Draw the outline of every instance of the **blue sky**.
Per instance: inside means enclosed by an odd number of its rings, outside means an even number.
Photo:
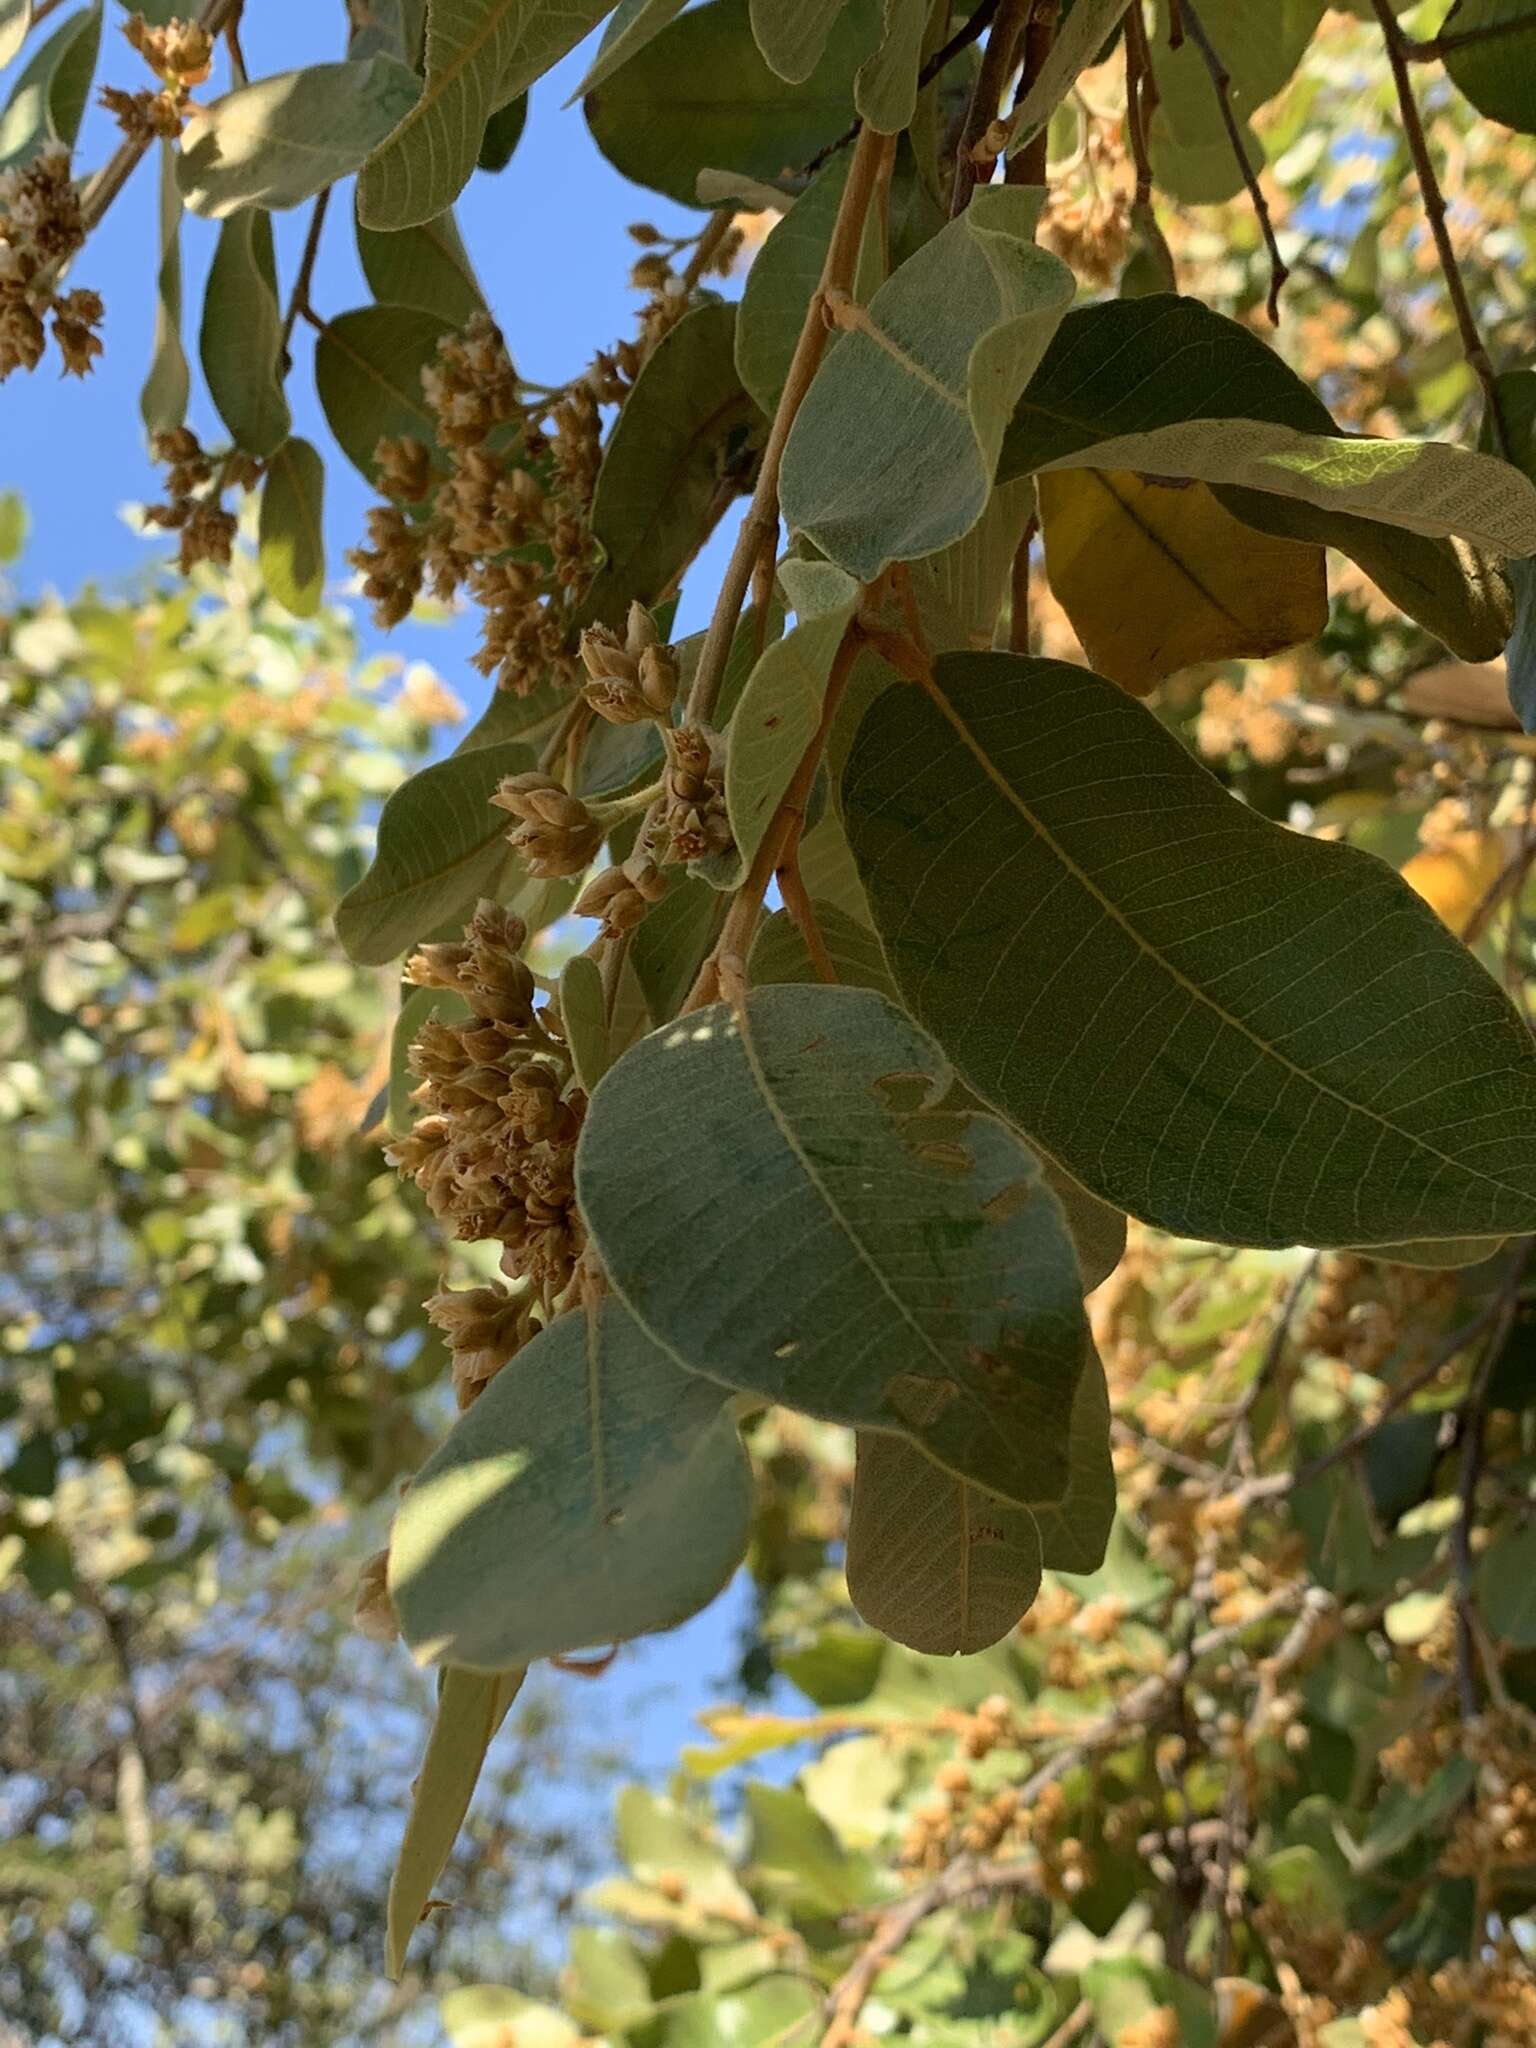
[[[121,507],[157,495],[137,403],[153,340],[157,170],[152,157],[143,164],[76,265],[73,281],[100,290],[107,307],[104,354],[87,381],[59,380],[52,355],[31,377],[19,372],[0,390],[0,487],[20,490],[32,513],[30,542],[15,575],[29,598],[51,586],[67,592],[89,580],[108,587],[175,551],[163,536],[141,539],[122,521]],[[457,208],[460,228],[515,359],[531,379],[554,384],[575,373],[599,347],[631,331],[638,300],[625,281],[637,249],[624,230],[639,217],[675,233],[703,218],[629,185],[600,158],[577,107],[563,108],[590,58],[579,50],[534,89],[527,128],[510,166],[498,176],[476,175]],[[639,1768],[654,1781],[694,1731],[690,1714],[733,1667],[746,1589],[739,1585],[683,1631],[633,1647],[601,1687],[600,1724],[627,1744]],[[347,577],[343,551],[361,537],[371,492],[332,443],[313,391],[311,331],[299,324],[289,391],[295,427],[325,453],[328,564],[334,589]],[[310,0],[265,0],[247,11],[242,37],[249,73],[255,77],[343,54],[344,9]],[[364,648],[428,659],[474,714],[489,688],[467,661],[476,639],[473,618],[380,634],[354,606]],[[370,300],[354,252],[349,191],[333,200],[311,295],[318,311],[329,316]],[[184,335],[195,378],[189,423],[211,443],[224,438],[198,383],[195,330],[217,229],[189,216],[182,233]],[[97,81],[133,88],[144,82],[139,62],[118,33],[123,10],[110,0]],[[696,564],[679,618],[682,632],[703,623],[730,538],[723,533]],[[304,208],[276,220],[280,280],[284,292],[296,266],[309,212]],[[114,147],[116,127],[93,107],[82,134],[77,163],[93,167]],[[583,1686],[573,1708],[592,1710],[593,1691]]]

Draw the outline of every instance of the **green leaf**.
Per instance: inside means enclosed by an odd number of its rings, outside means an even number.
[[[887,692],[861,727],[844,782],[845,817],[888,961],[913,1014],[940,1039],[966,1081],[1102,1199],[1183,1235],[1259,1245],[1336,1245],[1527,1231],[1536,1219],[1536,1060],[1526,1030],[1490,977],[1399,878],[1371,855],[1284,830],[1232,799],[1151,714],[1092,672],[1019,656],[942,656],[934,698],[909,688]]]
[[[602,973],[595,959],[578,952],[567,961],[560,975],[559,1007],[562,1026],[580,1086],[589,1096],[612,1062]]]
[[[985,511],[1008,418],[1076,291],[1067,266],[1032,244],[1040,194],[1005,186],[977,190],[967,211],[916,252],[875,295],[826,361],[798,414],[785,451],[782,496],[785,518],[860,581],[871,581],[889,562],[927,555],[965,535]]]
[[[822,59],[843,0],[750,0],[750,19],[754,40],[764,60],[778,77],[792,84],[802,84],[812,76]]]
[[[1499,1535],[1477,1563],[1476,1587],[1484,1621],[1497,1639],[1518,1650],[1536,1649],[1536,1524]]]
[[[31,25],[32,15],[31,0],[0,0],[0,69],[9,64],[21,49]]]
[[[632,937],[630,956],[651,1016],[666,1018],[674,1014],[690,989],[724,912],[723,899],[704,881],[690,878],[675,881],[662,901],[650,910]]]
[[[358,182],[358,216],[368,227],[390,230],[424,223],[450,206],[474,170],[488,120],[580,41],[609,11],[611,0],[432,0],[427,19],[424,84],[414,104],[371,155]]]
[[[405,1638],[420,1662],[444,1660],[485,1670],[621,1640],[673,1626],[705,1606],[726,1583],[744,1554],[752,1503],[750,1468],[719,1387],[681,1371],[617,1302],[557,1318],[492,1379],[414,1480],[395,1518],[390,1547],[390,1588]]]
[[[1125,0],[1077,0],[1061,23],[1046,59],[1016,112],[1009,147],[1010,155],[1045,127],[1056,107],[1064,100],[1080,72],[1095,61],[1104,43],[1115,31],[1125,11]]]
[[[435,421],[422,396],[420,372],[434,360],[440,341],[453,330],[449,322],[430,313],[403,307],[375,305],[344,313],[327,322],[318,338],[315,355],[316,384],[327,422],[344,452],[370,483],[378,479],[374,453],[380,437],[412,436],[436,449]]]
[[[67,19],[34,53],[15,82],[0,120],[0,169],[23,166],[52,143],[73,149],[87,102],[99,48],[102,11],[99,2]]]
[[[828,565],[815,565],[836,591],[830,607],[803,621],[767,648],[755,665],[730,724],[725,786],[727,809],[736,846],[743,862],[749,864],[817,729],[832,665],[860,600],[859,585]]]
[[[577,89],[566,103],[567,107],[603,83],[665,28],[682,12],[687,0],[622,0],[608,21],[596,56]]]
[[[580,2029],[563,2013],[520,1992],[500,1986],[470,1984],[443,1995],[438,2006],[443,2029],[451,2048],[528,2048],[583,2048],[584,2037]]]
[[[855,103],[858,113],[868,125],[882,133],[899,133],[912,125],[916,108],[917,84],[929,11],[926,0],[884,0],[881,39],[874,53],[862,64],[855,81]]]
[[[612,1069],[592,1099],[577,1158],[581,1207],[614,1285],[647,1328],[692,1371],[825,1419],[909,1437],[949,1470],[1016,1501],[1059,1498],[1067,1485],[1067,1430],[1084,1342],[1077,1270],[1061,1215],[1027,1149],[994,1120],[936,1113],[949,1077],[934,1046],[882,997],[864,990],[784,986],[755,990],[736,1017],[719,1005],[647,1037]]]
[[[621,1858],[636,1878],[643,1882],[682,1879],[689,1901],[707,1911],[714,1910],[738,1926],[755,1917],[753,1905],[732,1872],[731,1863],[716,1840],[705,1834],[693,1817],[674,1801],[653,1794],[637,1783],[623,1788],[616,1802],[616,1836]]]
[[[401,1976],[410,1938],[421,1919],[466,1815],[489,1745],[509,1710],[526,1675],[522,1670],[486,1674],[450,1668],[442,1674],[436,1715],[423,1764],[413,1791],[411,1813],[389,1889],[386,1944],[386,1971],[393,1980]]]
[[[13,490],[0,491],[0,565],[8,564],[18,559],[24,550],[29,528],[29,521],[25,502],[19,493]]]
[[[358,256],[368,285],[379,304],[412,307],[461,329],[476,312],[485,310],[484,298],[451,210],[417,226],[393,233],[380,232],[356,222]]]
[[[1524,25],[1509,33],[1450,50],[1444,62],[1456,86],[1482,115],[1523,133],[1536,132],[1536,56],[1529,31],[1532,15],[1524,0],[1457,0],[1441,27],[1451,38],[1506,23]]]
[[[200,335],[200,355],[209,392],[237,447],[258,458],[272,455],[287,438],[292,420],[283,388],[282,331],[270,214],[252,207],[228,218],[222,225],[206,287]]]
[[[710,505],[732,470],[742,470],[760,419],[738,376],[734,359],[735,306],[713,302],[695,308],[672,328],[642,369],[609,438],[592,501],[591,526],[607,557],[582,607],[587,618],[620,626],[632,598],[652,601],[661,595],[690,557]]]
[[[750,1830],[746,1860],[780,1892],[787,1892],[794,1910],[834,1918],[868,1904],[880,1893],[868,1861],[845,1850],[799,1789],[753,1782],[746,1787],[745,1799]]]
[[[561,1977],[562,2003],[577,2021],[602,2033],[623,2033],[649,2016],[654,2004],[643,1959],[629,1939],[614,1929],[581,1927],[571,1933],[567,1962]]]
[[[584,101],[587,120],[599,148],[623,175],[687,205],[697,204],[698,174],[709,167],[769,181],[805,161],[844,130],[853,114],[851,76],[868,49],[875,0],[853,0],[841,13],[822,59],[805,83],[793,86],[775,76],[754,45],[746,0],[711,0],[688,10],[652,38]]]
[[[392,130],[416,100],[421,84],[412,70],[388,55],[375,55],[361,62],[322,63],[268,77],[238,88],[193,113],[183,132],[177,175],[185,200],[195,213],[220,219],[251,205],[278,211],[298,204],[360,167],[371,150]]]
[[[348,44],[348,57],[354,61],[361,61],[375,54],[386,54],[415,71],[420,71],[427,0],[371,0],[366,13],[355,27]],[[161,0],[173,10],[180,0]]]
[[[748,273],[742,296],[735,343],[737,369],[744,385],[767,416],[775,411],[813,292],[817,285],[847,176],[848,158],[844,151],[820,170],[767,236]]]
[[[154,341],[150,368],[140,394],[140,411],[147,431],[152,434],[177,428],[184,421],[190,386],[189,370],[181,336],[182,291],[179,233],[183,206],[174,179],[175,154],[168,142],[162,141],[159,211],[160,252]]]
[[[268,461],[261,497],[258,548],[261,573],[271,595],[296,617],[312,617],[318,609],[324,589],[325,569],[323,514],[324,466],[318,451],[303,437],[289,437]]]
[[[661,2032],[656,2037],[656,2048],[745,2048],[812,2048],[820,2032],[822,2002],[805,1978],[786,1974],[768,1974],[736,1992],[701,1992],[679,2000],[668,2009]]]
[[[994,488],[983,515],[967,534],[947,548],[912,565],[913,593],[928,646],[935,652],[988,649],[992,644],[1003,605],[1008,598],[1015,559],[1036,505],[1033,479],[1026,476]]]
[[[487,122],[476,159],[476,168],[495,174],[504,170],[514,154],[526,126],[528,97],[526,92],[517,95],[493,113]]]
[[[812,901],[817,922],[840,983],[875,990],[894,1002],[899,1000],[878,942],[872,930],[833,904]],[[777,911],[762,921],[749,960],[750,978],[754,986],[788,983],[814,983],[818,976],[803,939],[789,911]]]
[[[862,1618],[891,1638],[923,1654],[946,1656],[979,1652],[1010,1633],[1034,1601],[1041,1581],[1041,1543],[1035,1520],[1027,1507],[1014,1507],[940,1470],[914,1446],[899,1438],[860,1433],[847,1540],[846,1571],[850,1598]]]
[[[1337,435],[1327,412],[1279,358],[1231,322],[1176,296],[1162,294],[1094,306],[1066,318],[1025,391],[1005,437],[997,471],[1000,482],[1027,471],[1079,466],[1129,470],[1266,492],[1432,536],[1455,534],[1496,554],[1536,554],[1536,487],[1509,464],[1444,443]]]
[[[1069,1444],[1070,1478],[1067,1491],[1059,1502],[1034,1504],[1032,1511],[1046,1568],[1079,1575],[1095,1572],[1103,1565],[1116,1512],[1116,1485],[1110,1450],[1110,1400],[1103,1366],[1091,1342],[1072,1407]]]
[[[377,854],[366,875],[344,896],[336,915],[337,933],[351,958],[369,966],[389,963],[437,927],[467,912],[481,896],[504,900],[524,870],[506,840],[507,818],[489,802],[501,779],[534,767],[534,753],[519,744],[506,742],[446,758],[411,776],[386,802],[379,820]]]
[[[1178,49],[1169,48],[1167,0],[1161,0],[1156,27],[1158,103],[1150,129],[1152,168],[1159,189],[1190,203],[1216,203],[1233,197],[1243,189],[1243,176],[1224,123],[1221,104],[1206,61],[1193,36],[1186,36]],[[1285,86],[1307,48],[1324,10],[1325,0],[1226,0],[1208,22],[1209,35],[1229,76],[1228,98],[1239,123],[1248,162],[1256,171],[1264,165],[1265,151],[1248,118]]]

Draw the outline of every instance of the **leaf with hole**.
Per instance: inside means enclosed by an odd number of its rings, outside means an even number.
[[[1067,1484],[1069,1412],[1082,1365],[1083,1327],[1077,1269],[1064,1222],[1029,1150],[993,1119],[939,1112],[949,1075],[934,1045],[882,996],[861,989],[783,986],[755,989],[736,1015],[718,1005],[651,1034],[614,1066],[593,1097],[577,1155],[580,1204],[612,1282],[645,1326],[692,1371],[831,1421],[907,1436],[949,1470],[1018,1502],[1061,1497]]]
[[[862,725],[844,777],[844,814],[887,958],[912,1014],[939,1038],[964,1080],[1105,1201],[1182,1235],[1258,1245],[1349,1245],[1511,1233],[1536,1227],[1536,1051],[1495,982],[1383,862],[1276,826],[1232,798],[1153,717],[1107,680],[1063,664],[1002,655],[942,656],[933,693],[888,691]]]
[[[708,1603],[728,1580],[744,1553],[752,1504],[750,1466],[720,1387],[682,1371],[617,1301],[605,1300],[590,1311],[572,1310],[547,1327],[493,1377],[414,1480],[396,1515],[390,1543],[390,1590],[406,1640],[418,1658],[485,1669],[601,1645],[673,1626]]]
[[[355,170],[415,102],[421,84],[414,72],[391,56],[379,54],[360,62],[321,63],[269,77],[239,87],[193,112],[183,131],[177,173],[184,199],[195,213],[218,220],[252,205],[279,211],[299,204]]]
[[[1040,194],[1008,186],[979,189],[967,210],[909,258],[864,307],[847,309],[848,330],[822,366],[795,420],[785,451],[782,496],[785,519],[860,581],[872,581],[888,563],[928,555],[968,533],[986,509],[999,450],[1011,414],[1072,298],[1076,284],[1065,264],[1032,244]]]
[[[1037,482],[1049,585],[1097,671],[1141,696],[1168,675],[1197,663],[1267,656],[1322,633],[1329,619],[1324,550],[1255,533],[1226,511],[1206,486],[1107,470],[1047,472]]]

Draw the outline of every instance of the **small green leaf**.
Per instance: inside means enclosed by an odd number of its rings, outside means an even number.
[[[14,490],[0,491],[0,565],[12,563],[19,558],[25,546],[29,527],[28,515],[24,499]]]
[[[277,210],[295,206],[356,169],[415,102],[421,86],[414,72],[388,55],[375,55],[361,62],[322,63],[268,77],[238,88],[194,112],[184,129],[177,173],[183,195],[194,212],[218,220],[252,205]]]
[[[630,956],[651,1016],[661,1018],[673,1016],[691,987],[724,913],[723,898],[703,881],[689,878],[675,881],[662,901],[651,908],[632,937]]]
[[[392,234],[380,232],[356,223],[356,241],[363,272],[376,300],[382,305],[411,306],[461,329],[475,312],[484,310],[485,301],[451,211],[422,224]]]
[[[222,224],[206,287],[200,335],[200,355],[210,394],[237,447],[256,457],[267,457],[282,446],[289,433],[291,418],[283,388],[282,333],[270,215],[253,207],[230,217]]]
[[[150,369],[141,392],[140,409],[146,429],[152,434],[178,428],[184,420],[190,387],[189,369],[181,337],[181,271],[179,232],[183,206],[174,179],[175,154],[169,142],[162,142],[159,214],[160,246],[154,343]]]
[[[778,77],[792,84],[801,84],[811,77],[822,59],[843,0],[750,0],[750,19],[754,40],[765,61]]]
[[[888,563],[930,554],[968,533],[987,507],[997,455],[1015,403],[1035,370],[1077,287],[1068,267],[1032,243],[1039,192],[1004,186],[977,190],[968,209],[916,252],[875,295],[822,367],[796,419],[785,452],[782,495],[785,518],[858,579],[870,582]]]
[[[941,656],[936,694],[891,689],[864,720],[844,778],[845,817],[892,973],[917,1018],[940,1038],[966,1080],[1102,1199],[1184,1235],[1259,1245],[1326,1245],[1512,1233],[1536,1226],[1536,1051],[1498,986],[1401,880],[1375,857],[1279,828],[1232,798],[1149,712],[1092,672],[1016,656]]]
[[[868,1858],[848,1853],[802,1792],[793,1787],[754,1783],[747,1785],[745,1800],[750,1831],[747,1849],[748,1862],[796,1911],[835,1918],[869,1903],[881,1890]]]
[[[434,360],[440,341],[454,330],[448,321],[425,311],[390,305],[376,305],[344,313],[327,322],[318,339],[315,355],[316,384],[327,421],[344,453],[370,482],[378,480],[374,455],[380,437],[410,436],[436,448],[435,422],[421,391],[421,371]]]
[[[1117,1504],[1110,1440],[1111,1407],[1104,1368],[1091,1343],[1073,1403],[1069,1442],[1070,1480],[1061,1501],[1037,1503],[1032,1507],[1045,1567],[1073,1574],[1090,1574],[1104,1564]]]
[[[719,1386],[682,1372],[616,1301],[559,1317],[493,1378],[415,1479],[396,1516],[390,1544],[390,1589],[406,1640],[420,1661],[446,1660],[483,1669],[596,1646],[671,1627],[707,1604],[728,1580],[744,1553],[752,1504],[750,1468]]]
[[[818,726],[831,668],[861,597],[857,583],[828,565],[818,565],[838,587],[838,600],[769,646],[754,667],[730,723],[725,792],[731,828],[742,862],[749,864]]]
[[[561,1977],[561,2001],[577,2021],[602,2033],[624,2033],[650,2015],[654,2003],[644,1962],[630,1940],[615,1929],[583,1927],[572,1931],[566,1964]]]
[[[596,484],[591,513],[592,529],[607,555],[583,606],[587,618],[620,626],[631,599],[654,600],[667,588],[690,556],[712,500],[738,467],[745,481],[747,460],[760,419],[736,372],[733,349],[736,307],[714,302],[696,307],[671,329],[639,374],[610,436]]]
[[[1189,203],[1220,203],[1243,190],[1243,175],[1226,128],[1221,103],[1208,63],[1193,37],[1185,37],[1177,49],[1170,47],[1168,0],[1161,0],[1153,34],[1158,50],[1158,103],[1150,128],[1152,167],[1158,188]],[[1266,153],[1248,118],[1284,87],[1306,50],[1324,10],[1325,0],[1223,0],[1222,17],[1210,23],[1210,33],[1228,77],[1227,98],[1237,119],[1247,160],[1255,171],[1262,169]]]
[[[585,954],[574,954],[561,971],[559,1001],[561,1022],[580,1086],[589,1096],[612,1062],[602,973],[596,960]]]
[[[927,0],[884,0],[882,32],[875,52],[862,64],[855,81],[855,104],[860,117],[872,128],[887,134],[899,133],[912,125],[917,103],[917,83],[929,13]]]
[[[476,168],[495,174],[504,170],[514,154],[525,128],[528,108],[528,96],[525,92],[517,95],[493,113],[487,122],[476,158]]]
[[[1046,125],[1055,109],[1066,97],[1080,72],[1095,62],[1103,45],[1117,28],[1125,10],[1125,0],[1077,0],[1062,21],[1046,59],[1013,117],[1014,126],[1009,145],[1010,153],[1022,147]]]
[[[1498,1536],[1478,1562],[1476,1585],[1482,1613],[1489,1629],[1502,1642],[1518,1650],[1536,1649],[1536,1524]]]
[[[1041,1581],[1041,1544],[1034,1517],[1027,1508],[1010,1505],[942,1471],[911,1444],[899,1438],[860,1433],[847,1541],[846,1569],[850,1599],[863,1619],[892,1639],[923,1654],[945,1656],[976,1653],[1010,1633],[1034,1601]]]
[[[368,227],[392,231],[425,222],[450,206],[474,170],[488,122],[496,110],[516,98],[606,15],[612,0],[433,0],[427,15],[424,83],[414,104],[373,151],[359,180],[357,214]]]
[[[0,69],[9,64],[21,49],[31,25],[32,15],[31,0],[0,0]]]
[[[324,590],[325,564],[323,529],[324,468],[322,458],[307,440],[290,436],[269,460],[261,496],[257,558],[270,595],[297,617],[311,617],[317,610]]]
[[[621,0],[605,27],[596,57],[566,105],[570,105],[605,81],[676,18],[687,0]]]
[[[0,119],[0,168],[20,167],[53,143],[72,150],[88,100],[99,48],[102,10],[98,3],[68,18],[34,53],[16,80]]]
[[[822,2001],[804,1977],[767,1973],[737,1991],[701,1991],[671,2004],[656,2048],[736,2048],[813,2048],[821,2032]]]
[[[1452,38],[1510,23],[1512,32],[1452,48],[1445,60],[1446,68],[1457,87],[1482,115],[1525,134],[1536,132],[1536,57],[1530,36],[1531,10],[1522,0],[1457,0],[1441,27]]]
[[[872,40],[871,25],[878,0],[853,0],[843,8],[820,63],[804,83],[794,86],[775,76],[753,43],[747,0],[712,0],[690,9],[649,40],[585,100],[586,119],[599,148],[622,174],[685,205],[698,204],[698,174],[707,168],[769,181],[807,160],[845,129],[853,115],[852,76]]]
[[[516,1697],[526,1674],[521,1670],[484,1673],[449,1668],[442,1674],[436,1715],[423,1764],[413,1791],[411,1812],[389,1890],[386,1943],[386,1971],[393,1980],[401,1976],[410,1938],[421,1919],[465,1818],[489,1746]]]
[[[933,1045],[882,997],[865,990],[781,986],[755,990],[736,1015],[719,1005],[650,1035],[614,1066],[592,1099],[577,1157],[581,1208],[615,1287],[647,1327],[692,1371],[826,1419],[909,1437],[949,1470],[1018,1502],[1060,1498],[1067,1485],[1070,1406],[1082,1365],[1083,1325],[1076,1265],[1064,1224],[1029,1151],[993,1119],[937,1112],[949,1076]]]
[[[368,872],[342,900],[336,916],[337,931],[350,957],[367,965],[387,964],[431,932],[466,911],[482,896],[504,900],[524,870],[506,840],[507,818],[489,800],[502,779],[535,766],[533,752],[517,743],[505,742],[449,757],[411,776],[385,803],[379,822],[377,854]]]

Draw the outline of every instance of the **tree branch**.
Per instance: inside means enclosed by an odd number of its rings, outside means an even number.
[[[1280,292],[1291,273],[1280,252],[1268,203],[1255,170],[1249,160],[1242,129],[1231,100],[1231,78],[1202,21],[1193,0],[1182,0],[1181,17],[1184,31],[1194,41],[1210,75],[1225,128],[1256,215],[1270,260],[1271,274],[1267,308],[1271,323],[1278,325]]]
[[[983,0],[972,14],[922,66],[916,78],[919,92],[933,82],[952,61],[985,33],[997,9],[998,0]],[[856,119],[847,129],[824,146],[800,168],[800,176],[809,178],[832,156],[857,139],[863,128],[862,119]]]
[[[328,185],[317,195],[311,213],[305,241],[280,336],[279,357],[285,374],[291,366],[290,345],[293,330],[301,313],[313,315],[309,294],[332,188]]]
[[[1001,0],[990,33],[958,141],[949,212],[952,218],[964,211],[976,186],[990,181],[997,155],[984,149],[984,141],[999,116],[1004,88],[1014,66],[1019,40],[1032,12],[1035,0]]]
[[[1520,33],[1536,30],[1536,10],[1527,14],[1462,30],[1443,30],[1435,36],[1427,39],[1402,38],[1404,53],[1409,60],[1418,62],[1441,61],[1457,51]]]

